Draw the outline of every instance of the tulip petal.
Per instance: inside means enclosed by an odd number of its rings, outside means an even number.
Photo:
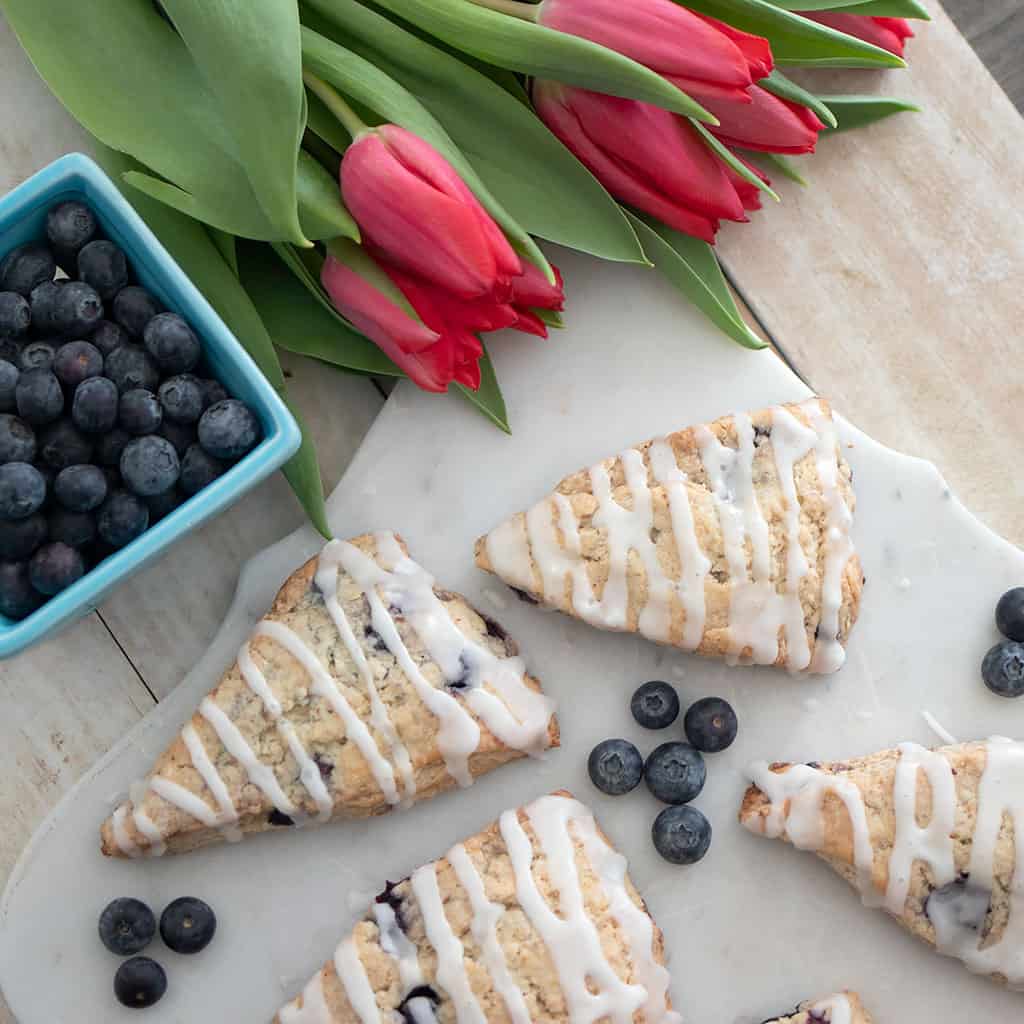
[[[523,272],[512,280],[513,301],[516,306],[538,307],[544,309],[560,311],[564,309],[564,284],[562,276],[558,268],[551,264],[556,280],[552,285],[541,270],[527,261],[523,268]]]
[[[763,37],[743,31],[713,17],[697,12],[692,12],[732,40],[743,54],[747,62],[752,81],[756,82],[770,74],[774,67],[774,62],[769,41]]]
[[[708,98],[705,104],[719,119],[720,125],[710,130],[714,135],[729,146],[758,151],[793,154],[814,152],[819,132],[826,127],[813,112],[806,107],[778,97],[756,85],[749,90],[752,102],[748,105],[732,104]]]
[[[548,333],[547,326],[536,313],[528,309],[517,309],[517,320],[513,327],[517,330],[543,338],[548,338]]]
[[[862,40],[871,43],[896,55],[902,57],[905,49],[905,40],[915,35],[908,22],[901,18],[880,17],[828,11],[816,11],[798,12],[804,17]]]

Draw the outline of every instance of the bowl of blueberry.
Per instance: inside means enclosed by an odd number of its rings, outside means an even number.
[[[170,544],[222,510],[287,461],[301,443],[297,423],[247,353],[103,172],[88,158],[74,153],[55,162],[0,200],[0,658],[10,656],[92,610],[117,583],[163,553]]]

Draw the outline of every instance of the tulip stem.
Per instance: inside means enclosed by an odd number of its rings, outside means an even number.
[[[304,67],[303,72],[303,81],[310,90],[323,101],[328,108],[354,140],[369,129],[356,112],[334,88]]]
[[[541,5],[540,3],[521,2],[521,0],[470,0],[470,2],[488,9],[527,21],[536,22],[538,17]]]

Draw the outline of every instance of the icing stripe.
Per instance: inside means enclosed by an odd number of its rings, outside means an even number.
[[[361,1024],[380,1024],[381,1017],[374,993],[352,937],[347,937],[337,947],[334,958],[335,971],[344,988],[347,997]]]
[[[115,810],[112,817],[112,826],[115,842],[120,851],[127,856],[133,859],[140,857],[143,853],[131,838],[125,825],[125,820],[127,816],[127,805],[121,804]]]
[[[223,822],[218,812],[211,808],[197,795],[186,789],[182,786],[162,776],[154,776],[150,781],[150,789],[165,800],[194,817],[209,828],[219,828]]]
[[[396,962],[403,994],[408,993],[425,982],[419,963],[417,947],[411,942],[402,930],[398,922],[393,909],[386,903],[374,903],[373,910],[379,931],[379,942],[382,950]]]
[[[335,1018],[326,1002],[326,997],[323,987],[323,974],[319,971],[306,985],[302,993],[302,1005],[300,1009],[297,999],[288,1004],[279,1011],[278,1018],[281,1024],[335,1024]]]
[[[238,814],[227,787],[210,758],[194,726],[189,722],[182,730],[181,735],[188,751],[193,765],[214,797],[224,819],[230,822],[237,822]]]
[[[817,1003],[811,1008],[811,1012],[817,1015],[823,1015],[828,1024],[852,1024],[852,1009],[848,997],[844,994],[837,994]]]

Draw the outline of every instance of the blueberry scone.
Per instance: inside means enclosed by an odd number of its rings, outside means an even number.
[[[739,663],[785,666],[794,671],[833,672],[844,664],[846,640],[857,616],[863,578],[850,534],[854,504],[851,472],[839,451],[831,409],[825,401],[817,399],[733,415],[649,441],[563,479],[550,496],[504,522],[476,542],[476,563],[528,597],[604,629],[637,632],[654,641]]]
[[[751,832],[788,841],[798,848],[815,852],[859,890],[866,905],[884,908],[906,928],[944,954],[960,959],[969,969],[1024,991],[1024,743],[997,738],[928,750],[913,743],[839,764],[756,764],[749,770],[753,785],[746,791],[739,818]]]
[[[681,1018],[671,1008],[662,937],[628,876],[626,860],[612,848],[587,807],[561,791],[501,815],[498,821],[396,884],[389,883],[368,912],[296,999],[282,1009],[273,1024],[383,1024],[397,1020],[429,1024],[553,1024],[578,1020],[681,1024]]]
[[[764,1024],[872,1024],[872,1019],[863,1006],[857,994],[852,992],[842,992],[823,999],[807,1001],[791,1013],[765,1021]]]
[[[461,596],[437,588],[431,575],[409,558],[404,542],[391,533],[380,533],[331,542],[284,583],[269,614],[257,624],[230,668],[141,783],[102,826],[102,852],[115,856],[185,852],[221,839],[236,839],[246,833],[380,814],[461,784],[524,754],[538,755],[559,741],[553,705],[525,670],[514,644],[498,624],[474,610]]]

